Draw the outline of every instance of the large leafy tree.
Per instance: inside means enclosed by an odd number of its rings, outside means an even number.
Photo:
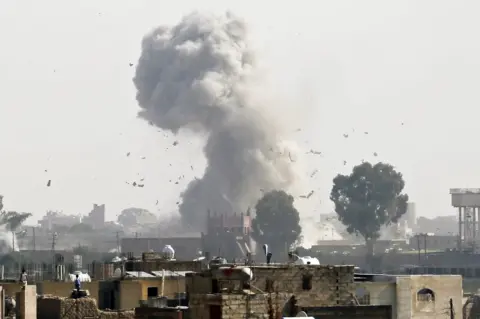
[[[366,162],[354,167],[351,175],[337,175],[333,180],[333,187],[331,191],[330,198],[335,205],[335,210],[338,215],[339,220],[346,226],[349,233],[362,236],[365,240],[367,247],[368,254],[373,256],[373,245],[380,235],[380,230],[382,226],[397,222],[400,217],[405,213],[407,209],[408,195],[402,193],[405,185],[402,174],[396,171],[392,165],[381,163],[373,164]]]
[[[259,245],[267,244],[272,252],[281,255],[282,252],[287,253],[285,250],[291,246],[297,244],[301,241],[301,230],[299,213],[293,205],[294,199],[292,196],[283,191],[272,191],[265,194],[257,203],[255,207],[256,211],[256,215],[252,222],[253,236],[256,241]]]

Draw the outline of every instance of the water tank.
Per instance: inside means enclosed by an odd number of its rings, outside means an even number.
[[[68,282],[74,282],[76,278],[77,273],[78,274],[80,282],[91,282],[91,277],[87,274],[89,273],[83,273],[79,271],[75,271],[73,274],[69,274],[65,276],[65,281]]]
[[[172,246],[170,245],[165,245],[165,246],[162,251],[162,253],[165,259],[171,260],[174,259],[175,253],[175,252]]]
[[[295,264],[300,265],[320,265],[320,263],[318,259],[313,257],[307,256],[303,256],[305,257],[299,257],[295,262]]]
[[[224,280],[234,280],[249,281],[253,279],[253,273],[251,269],[252,268],[241,266],[233,266],[231,267],[228,266],[224,267],[220,267],[216,269],[214,273],[214,277],[217,279]]]

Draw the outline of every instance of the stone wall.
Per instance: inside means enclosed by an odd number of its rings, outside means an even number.
[[[228,294],[202,295],[198,294],[191,297],[189,305],[191,318],[200,319],[220,318],[225,319],[236,319],[245,318],[248,312],[248,318],[255,319],[282,318],[282,314],[283,306],[286,294]]]
[[[298,306],[326,306],[347,305],[351,303],[355,288],[354,285],[354,266],[300,265],[280,265],[276,266],[255,266],[251,267],[254,277],[250,284],[252,293],[285,293],[290,296],[294,295],[298,301]],[[204,294],[213,293],[212,288],[212,273],[207,271],[206,272],[194,274],[187,276],[187,291],[191,294]],[[219,291],[228,292],[237,291],[241,290],[240,282],[232,280],[218,280],[218,285]],[[305,286],[306,282],[310,282]]]
[[[125,263],[125,271],[142,271],[147,272],[156,271],[160,271],[163,269],[173,271],[196,271],[198,272],[202,270],[202,261],[169,261],[162,259],[148,259],[144,260],[130,260]],[[153,254],[152,252],[147,254]]]
[[[130,319],[135,319],[134,310],[124,311],[104,311],[98,310],[96,300],[91,298],[83,298],[75,299],[44,295],[37,298],[37,319],[81,319],[88,318],[111,319],[115,318]]]
[[[318,306],[350,305],[354,291],[354,266],[333,266],[323,265],[319,266],[311,265],[283,265],[272,267],[253,267],[254,278],[251,284],[252,290],[257,289],[267,292],[271,292],[288,293],[295,296],[298,301],[299,306]],[[311,289],[305,289],[304,282],[309,276],[311,279]],[[270,281],[272,288],[268,291],[267,281]]]
[[[307,307],[323,307],[328,306],[351,305],[354,293],[354,285],[353,266],[282,265],[265,267],[257,266],[251,267],[254,277],[250,284],[250,289],[243,289],[238,281],[217,279],[219,293],[212,293],[214,277],[211,271],[191,275],[187,277],[187,291],[189,292],[191,317],[196,319],[223,318],[231,319],[244,318],[248,312],[250,318],[278,318],[291,312],[296,314],[295,310]]]

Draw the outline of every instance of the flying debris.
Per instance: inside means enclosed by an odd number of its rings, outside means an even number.
[[[129,63],[129,66],[132,67],[133,65],[133,63]]]
[[[306,195],[301,195],[300,198],[309,199],[314,193],[313,189],[312,191],[311,191]]]
[[[347,163],[348,162],[344,160],[343,163],[343,165],[346,165]]]
[[[129,151],[128,153],[127,151],[126,156],[129,157],[131,153]]]
[[[366,131],[365,130],[364,134],[367,135],[370,133]]]
[[[347,134],[343,134],[344,139],[345,138],[348,138],[350,136]]]
[[[374,152],[373,154],[375,157],[378,156],[377,152]]]
[[[312,149],[308,152],[307,153],[307,154],[322,155],[322,152],[316,151]]]
[[[179,144],[179,142],[178,141],[174,141],[172,145],[175,146]]]
[[[318,171],[316,168],[311,174],[310,177],[314,177]]]
[[[288,155],[291,162],[295,162],[292,157],[291,153],[289,151]]]
[[[51,180],[48,180],[47,185],[45,186],[50,187],[51,185]]]
[[[158,205],[159,201],[157,199],[155,205]]]
[[[143,160],[147,158],[144,156],[140,158]]]

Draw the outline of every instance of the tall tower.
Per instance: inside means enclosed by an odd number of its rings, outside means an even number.
[[[452,206],[458,209],[458,226],[457,247],[459,251],[472,249],[475,253],[478,249],[478,244],[480,240],[480,233],[479,235],[480,227],[480,188],[456,188],[450,190],[452,201]]]

